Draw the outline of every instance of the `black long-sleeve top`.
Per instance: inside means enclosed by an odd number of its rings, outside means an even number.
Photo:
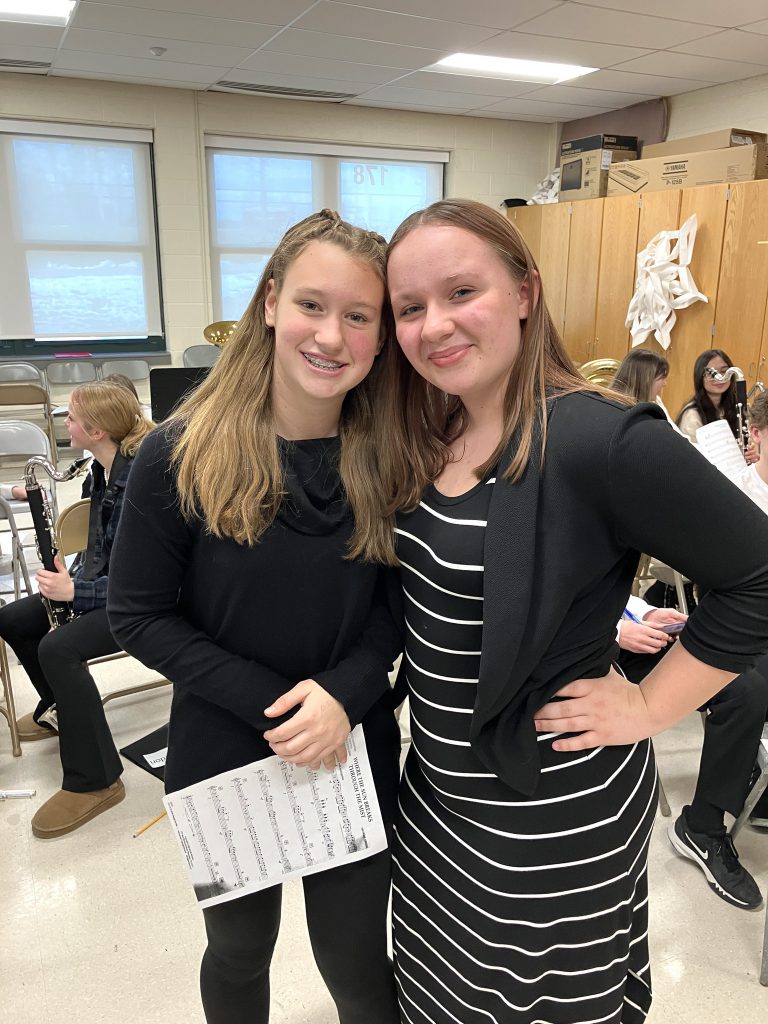
[[[388,674],[401,646],[399,585],[395,571],[343,557],[353,525],[338,473],[339,439],[280,442],[286,473],[286,497],[276,520],[253,548],[209,535],[200,516],[189,522],[181,515],[170,456],[174,439],[169,428],[160,428],[144,441],[133,466],[111,564],[108,609],[112,631],[123,649],[174,682],[166,776],[168,792],[272,754],[262,734],[277,723],[264,717],[264,709],[303,678],[313,678],[342,703],[353,725],[362,721],[384,814],[394,796],[399,745]]]

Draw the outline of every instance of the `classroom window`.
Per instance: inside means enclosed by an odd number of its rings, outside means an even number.
[[[158,250],[154,204],[150,132],[131,131],[122,139],[108,129],[0,122],[0,234],[5,242],[0,253],[0,345],[5,356],[82,351],[133,351],[163,349]]]
[[[214,319],[237,320],[241,315],[277,242],[289,226],[325,206],[336,210],[349,221],[388,237],[406,216],[443,196],[443,169],[448,154],[356,149],[333,145],[285,143],[266,143],[262,140],[223,139],[209,137],[207,148],[208,194],[214,309]]]

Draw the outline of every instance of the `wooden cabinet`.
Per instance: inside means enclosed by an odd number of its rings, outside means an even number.
[[[629,349],[630,337],[625,321],[635,287],[637,253],[661,230],[678,228],[692,213],[697,213],[698,227],[690,271],[697,286],[709,299],[679,311],[670,349],[665,352],[652,336],[643,346],[664,354],[670,363],[669,382],[662,397],[674,416],[692,392],[692,368],[698,354],[708,348],[723,348],[743,370],[751,387],[756,377],[768,381],[768,243],[768,222],[768,179],[731,185],[722,184],[592,200],[509,209],[508,216],[521,231],[541,270],[547,304],[575,362],[607,357],[622,359]]]
[[[598,287],[598,279],[603,223],[603,199],[590,201],[579,201],[568,204],[571,208],[570,231],[563,339],[572,358],[578,363],[587,361],[594,345]]]
[[[542,227],[542,214],[545,206],[526,206],[524,207],[514,207],[507,210],[507,215],[521,233],[537,264],[540,258],[540,247]]]
[[[603,202],[602,237],[598,275],[595,339],[590,358],[613,358],[621,360],[629,349],[629,332],[625,324],[629,304],[634,288],[640,204],[636,195],[605,198]]]
[[[548,204],[542,208],[540,254],[538,262],[541,275],[544,296],[551,316],[558,331],[562,334],[565,317],[566,291],[568,283],[568,270],[570,235],[571,203]]]
[[[716,330],[710,346],[725,350],[737,366],[741,367],[751,386],[756,376],[764,334],[768,277],[768,245],[757,244],[768,239],[768,181],[738,183],[730,186],[730,195],[723,239],[721,266],[714,325]]]
[[[716,312],[723,236],[728,205],[728,187],[725,183],[686,189],[682,189],[679,224],[683,224],[691,214],[696,213],[698,226],[690,270],[696,286],[708,299],[707,303],[699,301],[677,313],[677,321],[672,333],[672,345],[665,353],[653,338],[646,344],[665,355],[671,365],[668,381],[662,397],[670,412],[674,417],[693,393],[693,366],[696,358],[702,351],[713,346],[712,331]]]

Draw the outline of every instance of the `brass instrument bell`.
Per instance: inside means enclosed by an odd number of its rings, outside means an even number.
[[[218,347],[222,347],[226,341],[230,338],[237,326],[237,321],[227,321],[225,320],[212,323],[205,327],[203,333],[205,340]]]

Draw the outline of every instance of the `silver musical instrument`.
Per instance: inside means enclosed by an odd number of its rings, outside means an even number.
[[[739,367],[731,366],[721,373],[710,367],[704,368],[704,374],[717,383],[725,383],[735,377],[735,391],[739,447],[744,455],[751,442],[749,433],[748,414],[748,402],[757,390],[764,394],[766,389],[764,384],[758,380],[748,392],[744,373]]]
[[[91,457],[82,457],[73,461],[65,471],[59,472],[51,461],[43,456],[34,456],[27,461],[24,472],[24,479],[30,511],[35,532],[37,552],[43,566],[47,571],[57,572],[54,560],[56,549],[53,512],[48,497],[36,478],[36,468],[43,469],[50,479],[57,482],[62,482],[72,479],[85,471],[91,461]],[[52,629],[71,621],[74,616],[72,605],[67,602],[54,601],[40,595]]]

